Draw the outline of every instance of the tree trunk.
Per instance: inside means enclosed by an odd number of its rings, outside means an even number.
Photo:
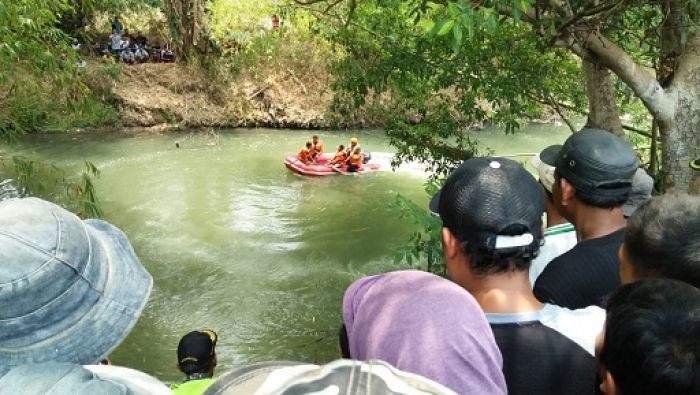
[[[689,39],[684,18],[688,11],[685,0],[664,0],[663,5],[666,17],[661,29],[661,56],[657,69],[657,78],[660,83],[677,102],[672,115],[658,124],[662,142],[662,164],[664,179],[665,190],[686,190],[693,194],[700,194],[700,173],[690,170],[689,162],[700,157],[700,35],[697,31]]]
[[[693,194],[700,194],[700,172],[692,170],[689,166],[689,162],[700,157],[700,89],[700,56],[695,56],[691,62],[693,67],[685,72],[677,71],[673,82],[668,92],[677,95],[678,99],[676,111],[671,118],[659,123],[659,129],[662,141],[662,168],[664,184],[667,190],[686,190]],[[700,51],[700,39],[698,45],[695,51]]]
[[[190,59],[195,49],[197,42],[201,40],[201,32],[203,24],[203,9],[202,0],[164,0],[165,9],[170,23],[171,32],[176,45],[175,49],[177,54],[181,56],[185,59]]]
[[[612,75],[608,69],[594,64],[587,61],[583,61],[583,72],[585,77],[587,94],[589,105],[589,112],[586,127],[605,129],[618,136],[624,137],[624,133],[621,121],[619,115],[619,109],[613,88]]]

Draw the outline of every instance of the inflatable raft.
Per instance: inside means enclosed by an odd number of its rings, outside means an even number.
[[[317,159],[316,163],[306,164],[297,159],[296,155],[290,155],[285,158],[284,162],[286,167],[293,172],[306,176],[325,176],[338,174],[347,175],[354,175],[363,174],[379,170],[381,165],[377,163],[366,163],[356,172],[348,172],[346,166],[336,167],[332,167],[328,164],[332,158],[332,154],[323,154]]]

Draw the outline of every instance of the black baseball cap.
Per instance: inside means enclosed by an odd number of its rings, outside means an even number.
[[[599,129],[584,128],[567,139],[558,154],[555,162],[556,174],[566,179],[580,194],[589,196],[616,197],[628,194],[631,188],[634,175],[639,165],[639,161],[635,152],[629,143],[607,131]]]
[[[451,173],[443,186],[433,197],[429,205],[430,210],[439,215],[443,223],[459,240],[483,253],[489,254],[530,246],[534,254],[538,250],[542,237],[542,215],[544,211],[544,198],[541,187],[535,179],[520,163],[505,158],[486,157],[467,160]]]
[[[195,372],[205,372],[210,369],[215,353],[215,348],[218,337],[215,331],[208,329],[203,329],[190,332],[183,336],[178,345],[177,353],[178,355],[178,363],[184,371],[187,366],[188,373]]]

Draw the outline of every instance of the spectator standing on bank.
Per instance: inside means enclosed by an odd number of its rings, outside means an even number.
[[[418,271],[397,271],[362,278],[352,283],[345,292],[343,303],[343,328],[347,334],[347,344],[340,347],[350,352],[343,357],[361,360],[382,360],[403,371],[417,374],[440,383],[462,395],[477,395],[506,394],[506,386],[502,371],[502,358],[484,314],[474,299],[467,291],[450,281],[429,273]]]
[[[619,251],[621,281],[625,284],[647,278],[667,278],[679,280],[700,288],[700,197],[683,194],[668,193],[651,199],[639,207],[629,219],[625,228],[624,241]]]
[[[597,306],[574,310],[539,302],[533,294],[529,279],[529,267],[533,258],[537,255],[542,238],[542,213],[544,209],[544,199],[542,191],[536,180],[518,162],[501,158],[477,158],[467,160],[450,175],[442,188],[430,201],[430,210],[438,214],[443,222],[442,240],[447,272],[450,278],[471,293],[486,314],[503,357],[503,369],[509,395],[572,394],[591,395],[595,389],[596,365],[594,354],[595,339],[603,327],[605,312]]]
[[[0,369],[23,364],[47,362],[67,362],[79,364],[94,364],[106,357],[123,341],[136,323],[146,303],[152,287],[152,278],[140,262],[124,233],[109,223],[94,219],[81,220],[77,216],[54,204],[37,198],[8,199],[0,203],[0,311]]]
[[[609,302],[605,331],[599,356],[603,381],[600,388],[605,395],[656,395],[660,394],[689,395],[700,394],[700,290],[682,282],[668,279],[651,279],[625,285],[612,295]]]
[[[568,138],[556,157],[555,181],[552,188],[555,203],[559,212],[575,226],[579,242],[572,249],[551,261],[537,279],[534,288],[535,295],[540,301],[574,309],[595,305],[603,306],[604,298],[620,286],[618,250],[622,243],[625,221],[622,206],[628,199],[633,177],[639,164],[636,154],[627,142],[606,131],[597,129],[583,129]]]
[[[555,258],[571,249],[577,242],[577,238],[574,226],[559,213],[555,204],[552,192],[552,187],[554,183],[555,161],[562,145],[553,145],[546,148],[541,152],[532,158],[531,163],[536,170],[538,175],[538,180],[544,192],[545,200],[546,228],[544,231],[544,243],[541,247],[538,256],[533,260],[529,271],[530,283],[534,286],[536,280],[548,264]]]

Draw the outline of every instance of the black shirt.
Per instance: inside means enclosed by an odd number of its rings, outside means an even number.
[[[594,306],[584,310],[570,311],[557,306],[547,305],[541,312],[514,314],[487,315],[503,358],[503,370],[509,395],[592,395],[596,393],[596,362],[592,352],[594,338],[603,326],[606,313]],[[498,320],[493,317],[500,316]]]
[[[624,228],[599,238],[581,241],[569,251],[552,260],[535,282],[533,291],[536,297],[544,303],[550,303],[573,309],[594,305],[603,306],[606,297],[621,286],[618,250],[623,241],[624,233]]]

